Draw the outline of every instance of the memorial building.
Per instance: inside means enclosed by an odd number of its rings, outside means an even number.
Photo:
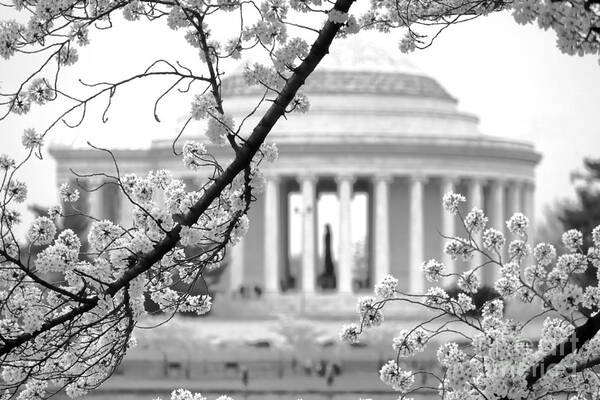
[[[391,54],[357,38],[339,42],[308,80],[302,90],[309,98],[311,104],[309,113],[292,115],[279,121],[268,139],[279,147],[280,160],[263,168],[268,181],[265,191],[252,206],[250,213],[251,228],[243,241],[230,252],[226,268],[218,284],[221,293],[238,293],[243,287],[255,289],[265,298],[276,298],[271,304],[306,308],[313,299],[338,299],[363,294],[389,272],[400,279],[402,290],[421,294],[428,286],[420,269],[421,263],[431,258],[442,259],[451,270],[462,271],[470,268],[465,262],[449,260],[443,253],[444,236],[465,234],[459,221],[441,210],[441,196],[448,191],[459,191],[468,197],[467,209],[478,206],[488,214],[490,226],[500,228],[513,212],[519,211],[534,216],[535,168],[541,158],[530,143],[485,135],[478,130],[478,118],[457,108],[458,101],[440,83],[411,66],[401,54]],[[115,150],[122,174],[133,172],[144,174],[153,169],[167,168],[193,186],[198,176],[185,169],[180,159],[172,155],[171,140],[155,140],[149,148],[140,150]],[[82,173],[111,170],[110,162],[101,152],[55,146],[51,151],[57,162],[58,183],[72,179],[71,169]],[[254,105],[260,88],[246,86],[241,75],[235,73],[224,78],[222,90],[227,111],[240,120]],[[130,209],[117,192],[109,187],[89,194],[90,214],[125,222]],[[319,201],[324,196],[336,196],[335,205],[321,213],[336,213],[336,225],[326,223],[327,215],[319,215]],[[362,239],[357,243],[353,230],[360,226]],[[493,276],[481,276],[484,283],[490,283]],[[360,197],[360,205],[352,205]],[[334,300],[331,307],[339,307]]]

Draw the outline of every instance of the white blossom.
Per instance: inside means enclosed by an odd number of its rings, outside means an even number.
[[[22,145],[27,149],[36,150],[40,148],[43,144],[43,139],[41,135],[37,133],[34,129],[26,129],[23,134],[22,139]]]
[[[444,264],[437,261],[433,259],[430,260],[426,262],[423,262],[421,267],[425,274],[426,279],[430,282],[437,282],[442,276],[445,272],[446,268]]]
[[[508,221],[506,221],[506,225],[509,231],[514,234],[520,236],[524,236],[527,234],[527,230],[529,226],[529,219],[523,214],[519,212],[514,213]]]
[[[382,282],[375,285],[374,291],[376,295],[384,299],[394,298],[395,294],[398,289],[398,279],[388,274],[383,278]]]
[[[458,287],[467,293],[475,293],[479,290],[480,284],[479,279],[475,271],[471,270],[472,271],[467,271],[462,274],[461,275],[458,280]]]
[[[466,216],[464,222],[466,227],[469,232],[479,232],[483,230],[488,222],[488,218],[484,214],[482,210],[477,208],[473,208]]]
[[[557,255],[556,250],[552,244],[544,243],[540,243],[535,246],[533,253],[536,260],[540,265],[544,266],[548,265],[555,260]]]
[[[444,209],[448,212],[453,215],[457,215],[459,211],[459,207],[461,203],[465,203],[467,199],[463,195],[458,193],[448,192],[443,196],[442,203]]]
[[[346,343],[353,344],[359,343],[360,331],[360,327],[356,324],[349,324],[343,326],[342,330],[340,331],[339,336],[341,341]]]
[[[562,240],[563,244],[569,251],[574,252],[578,250],[583,244],[583,234],[578,230],[574,229],[570,229],[562,235]]]
[[[59,194],[62,201],[65,202],[71,203],[76,202],[79,200],[80,196],[78,189],[73,188],[67,183],[65,183],[60,186],[59,190]]]
[[[395,390],[403,393],[407,392],[414,383],[414,375],[409,371],[402,370],[397,364],[394,360],[391,360],[384,364],[380,370],[380,378],[382,382],[391,387]]]
[[[505,243],[505,238],[502,232],[492,228],[488,228],[483,232],[482,241],[483,245],[486,249],[493,250],[500,252],[502,250]]]
[[[35,219],[30,226],[27,232],[27,237],[29,241],[37,245],[43,245],[50,244],[54,238],[56,234],[56,227],[51,219],[47,217],[42,216]]]

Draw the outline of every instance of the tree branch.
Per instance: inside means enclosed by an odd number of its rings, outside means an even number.
[[[587,342],[595,336],[600,330],[600,313],[593,317],[589,318],[586,323],[576,328],[572,335],[566,340],[554,348],[554,350],[544,357],[541,361],[531,368],[527,378],[527,383],[530,388],[540,379],[544,376],[547,371],[555,365],[559,363],[568,355],[578,350]]]
[[[342,25],[327,20],[304,61],[297,67],[265,114],[254,129],[248,139],[236,154],[234,159],[224,172],[218,177],[214,181],[201,198],[172,230],[167,233],[165,238],[155,245],[152,251],[140,256],[135,263],[117,280],[109,285],[105,293],[112,296],[125,287],[132,280],[147,271],[177,245],[180,238],[181,226],[192,226],[209,207],[212,203],[233,180],[236,176],[246,168],[280,117],[285,114],[286,107],[290,104],[298,90],[324,57],[329,51],[329,47]],[[98,297],[93,297],[89,302],[43,324],[40,329],[34,332],[25,334],[6,342],[0,349],[0,356],[5,354],[31,340],[35,339],[38,335],[93,309],[98,303]],[[337,0],[333,8],[346,14],[354,0]]]

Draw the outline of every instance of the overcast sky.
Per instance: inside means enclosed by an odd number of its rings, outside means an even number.
[[[544,157],[537,171],[537,193],[538,215],[545,205],[572,193],[568,174],[580,166],[583,156],[600,157],[600,125],[597,120],[600,107],[600,67],[595,57],[574,57],[561,54],[556,48],[554,33],[541,31],[536,26],[518,26],[508,14],[502,14],[479,19],[450,28],[443,33],[430,48],[406,56],[425,73],[437,79],[459,102],[459,109],[480,116],[480,130],[485,134],[532,141]],[[121,78],[141,70],[158,55],[167,59],[195,63],[193,53],[184,45],[183,33],[171,31],[160,24],[124,23],[109,31],[91,33],[92,44],[80,52],[81,62],[67,71],[71,75],[93,81]],[[176,103],[166,103],[163,124],[152,122],[150,95],[142,83],[121,92],[117,97],[107,125],[99,124],[99,107],[91,108],[92,115],[80,129],[72,131],[60,127],[48,140],[53,141],[92,139],[98,144],[115,144],[121,147],[144,147],[155,137],[171,135],[177,128],[181,115],[165,112]],[[24,128],[33,127],[41,130],[60,110],[52,105],[25,117],[12,117],[0,122],[0,152],[21,155],[20,137]],[[22,174],[30,186],[30,202],[47,205],[56,202],[53,160],[47,159],[33,162]],[[19,75],[32,68],[30,59],[18,57],[8,61],[0,60],[0,91],[13,90]],[[400,34],[386,35],[379,44],[396,52]]]

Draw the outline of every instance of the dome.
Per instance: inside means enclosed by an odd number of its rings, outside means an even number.
[[[399,49],[389,45],[389,37],[382,37],[380,34],[372,32],[363,32],[363,33],[334,40],[330,48],[329,54],[323,59],[318,68],[321,69],[340,71],[363,71],[397,73],[403,73],[409,75],[425,75],[416,65],[409,60],[409,57],[399,51]]]
[[[353,35],[333,42],[329,52],[308,79],[301,90],[308,94],[328,94],[335,93],[340,94],[391,95],[435,98],[455,102],[457,101],[435,80],[427,76],[421,71],[404,55],[396,48],[390,48],[372,33],[362,33],[358,35]],[[245,84],[239,67],[232,75],[224,79],[222,83],[222,92],[225,98],[229,96],[237,96],[254,95],[262,92],[262,88],[257,86],[250,87]]]
[[[310,102],[310,111],[305,114],[292,113],[279,121],[270,136],[279,143],[331,143],[348,142],[395,143],[399,138],[414,137],[480,137],[477,117],[457,110],[457,100],[447,92],[439,82],[421,71],[403,54],[386,39],[367,32],[334,41],[329,52],[309,77],[299,91],[307,95]],[[261,86],[246,86],[240,68],[222,81],[222,93],[225,100],[225,108],[238,121],[245,120],[246,126],[250,127],[258,123],[258,117],[268,106],[268,102],[252,117],[244,119],[253,109],[264,90]]]

